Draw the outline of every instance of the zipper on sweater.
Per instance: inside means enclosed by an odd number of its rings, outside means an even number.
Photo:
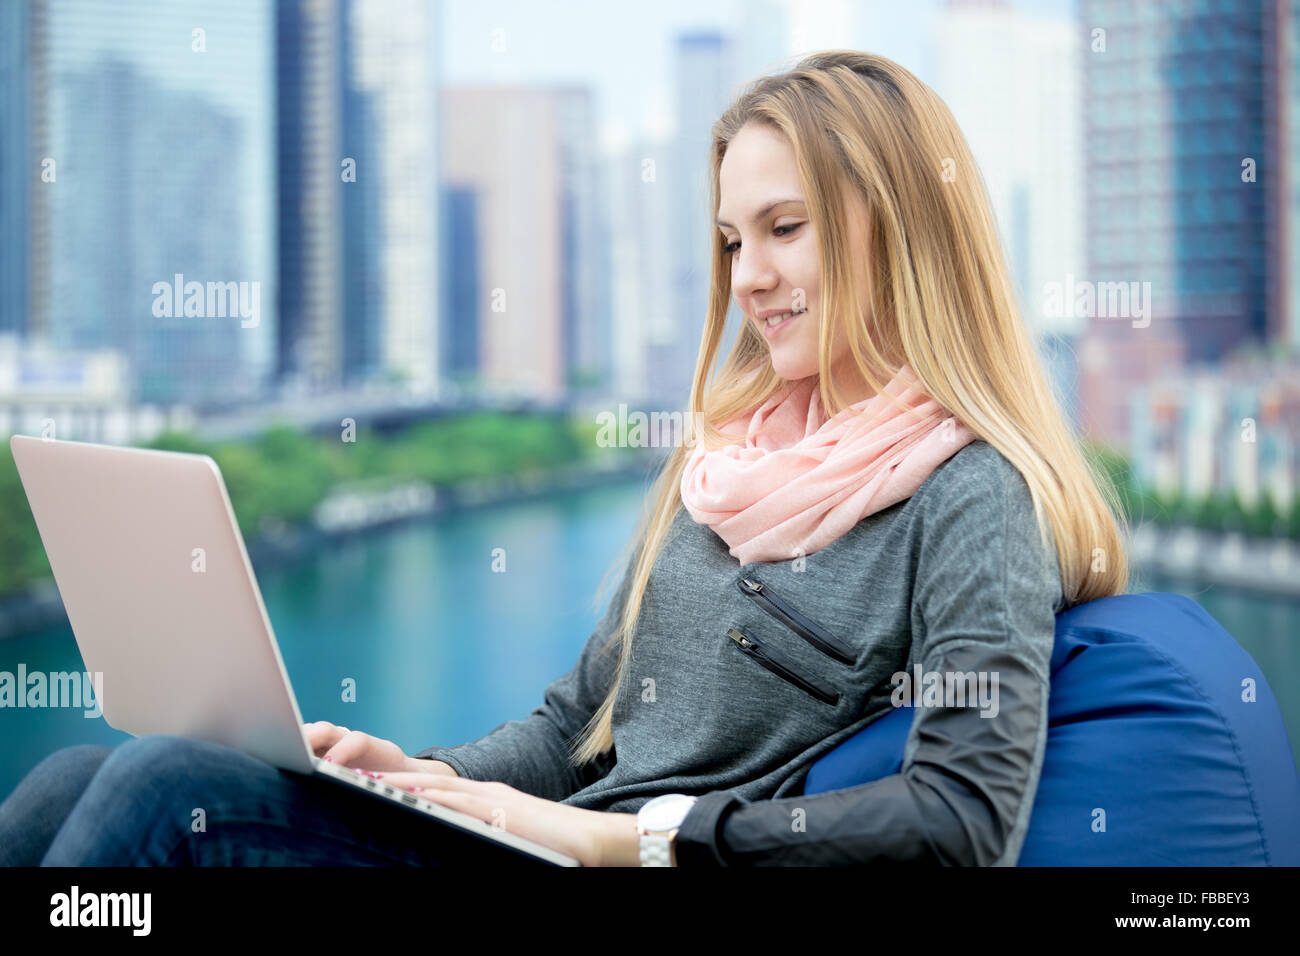
[[[728,637],[745,653],[766,668],[816,698],[830,705],[837,705],[840,694],[794,671],[788,663],[769,648],[733,626],[728,629]]]
[[[854,664],[856,655],[839,638],[805,616],[783,599],[773,593],[770,587],[750,577],[745,577],[736,582],[742,592],[770,614],[780,620],[806,641],[823,653],[845,664]]]

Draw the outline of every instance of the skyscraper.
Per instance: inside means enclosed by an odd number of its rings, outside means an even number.
[[[338,172],[342,197],[342,262],[339,270],[342,284],[342,376],[345,386],[385,379],[383,343],[384,298],[382,265],[383,245],[383,200],[385,184],[380,159],[381,135],[378,94],[359,85],[356,78],[356,35],[346,14],[342,24],[340,48],[342,90]]]
[[[678,306],[678,294],[671,281],[676,259],[672,228],[678,205],[676,168],[670,141],[634,142],[611,159],[609,178],[611,189],[610,255],[615,284],[611,308],[612,346],[615,357],[615,392],[624,400],[645,404],[659,397],[652,392],[652,363],[657,361]]]
[[[444,189],[441,207],[444,229],[440,246],[446,259],[441,274],[442,303],[439,353],[443,360],[442,377],[456,388],[473,389],[479,382],[479,306],[480,270],[479,201],[474,187],[451,185]]]
[[[269,105],[271,29],[265,7],[252,1],[195,4],[182,9],[130,1],[109,7],[86,0],[49,0],[44,36],[33,45],[33,56],[48,64],[48,105],[40,184],[47,210],[33,215],[48,234],[48,277],[33,284],[33,296],[48,296],[47,334],[51,346],[83,349],[118,348],[126,353],[138,400],[216,405],[255,399],[268,384],[274,358],[276,292],[271,201],[274,162]],[[243,305],[257,308],[247,320],[231,312],[226,294],[163,301],[158,289],[189,288],[189,283],[245,290]]]
[[[580,86],[553,89],[559,131],[565,268],[564,295],[567,391],[574,394],[590,391],[602,392],[609,387],[613,368],[610,264],[604,181],[606,168],[589,144],[594,141],[595,124],[591,91]]]
[[[709,189],[711,132],[713,125],[730,103],[736,84],[731,40],[717,32],[694,32],[681,35],[676,40],[675,59],[677,133],[672,164],[674,212],[671,244],[674,256],[671,279],[676,301],[666,322],[653,328],[649,347],[650,389],[654,399],[671,409],[685,409],[688,403],[692,377],[707,317],[713,235],[715,231]],[[720,345],[720,360],[730,348],[739,327],[738,310],[731,304],[732,321]]]
[[[574,153],[588,151],[594,135],[585,125],[590,115],[585,89],[493,87],[449,89],[444,95],[444,173],[447,186],[473,196],[479,219],[474,234],[449,239],[457,243],[476,242],[477,286],[472,312],[447,316],[450,323],[476,322],[481,383],[496,396],[558,401],[566,398],[580,356],[596,356],[598,368],[605,345],[582,342],[593,326],[609,320],[596,312],[603,295],[596,280],[607,268],[597,215],[584,204],[597,202],[600,193],[580,183],[591,160]],[[460,250],[449,263],[468,261]]]
[[[342,124],[345,10],[342,0],[286,0],[276,6],[276,68],[280,305],[278,375],[281,383],[295,390],[317,391],[336,388],[342,383],[345,336],[343,325],[343,177]]]
[[[1270,339],[1285,346],[1294,354],[1300,354],[1300,3],[1274,3],[1264,28],[1266,36],[1271,33],[1275,41],[1270,45],[1266,89],[1271,135],[1278,157],[1274,170],[1279,182],[1280,201],[1268,207],[1271,218],[1270,242],[1279,260],[1279,267],[1270,271],[1269,308]]]
[[[1082,388],[1088,431],[1122,446],[1128,442],[1127,399],[1113,383],[1144,384],[1182,363],[1213,365],[1244,342],[1262,343],[1269,338],[1269,290],[1277,270],[1287,268],[1283,251],[1270,241],[1270,209],[1284,204],[1279,146],[1266,93],[1269,64],[1276,61],[1276,0],[1246,0],[1233,4],[1132,4],[1110,0],[1082,0],[1081,19],[1090,43],[1085,58],[1085,135],[1088,146],[1087,203],[1089,278],[1092,282],[1149,283],[1148,314],[1135,324],[1130,316],[1090,315],[1082,355]]]
[[[378,342],[380,363],[386,372],[402,379],[413,392],[429,394],[439,390],[439,205],[440,164],[439,147],[439,4],[386,0],[349,0],[347,73],[349,87],[365,97],[369,148],[366,163],[357,162],[357,185],[368,192],[367,227],[373,226],[378,245],[374,267],[380,293],[382,324]],[[350,234],[359,227],[350,221],[346,226]]]
[[[29,234],[31,219],[31,193],[37,178],[37,166],[33,159],[31,135],[31,30],[30,5],[24,0],[0,5],[0,249],[0,333],[26,331],[28,317],[28,296]]]
[[[43,178],[47,149],[49,94],[48,47],[48,13],[46,0],[15,0],[0,9],[0,332],[24,335],[44,341],[48,333],[49,270],[49,183]]]

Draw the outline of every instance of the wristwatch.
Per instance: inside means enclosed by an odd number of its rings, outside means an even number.
[[[672,846],[679,829],[698,797],[677,793],[655,797],[643,805],[637,813],[637,831],[639,836],[641,866],[673,866]]]

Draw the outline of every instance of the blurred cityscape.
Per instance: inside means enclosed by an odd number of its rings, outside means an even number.
[[[0,5],[0,431],[128,444],[176,431],[214,438],[250,437],[276,419],[306,430],[337,429],[340,417],[417,419],[459,408],[572,410],[684,408],[704,320],[711,236],[706,181],[709,127],[744,83],[818,48],[852,47],[890,55],[934,87],[952,108],[980,163],[1031,331],[1081,436],[1121,457],[1133,484],[1164,502],[1234,501],[1239,514],[1265,514],[1256,532],[1299,535],[1300,406],[1300,7],[1286,0],[1080,0],[1076,3],[745,0],[660,5],[418,2],[414,0],[122,0],[8,0]]]

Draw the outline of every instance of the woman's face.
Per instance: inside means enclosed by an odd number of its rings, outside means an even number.
[[[719,169],[720,200],[717,221],[730,260],[732,293],[742,313],[766,341],[774,370],[781,378],[792,382],[818,373],[820,267],[818,237],[810,221],[800,185],[793,149],[783,135],[767,124],[750,122],[732,139]],[[849,216],[855,248],[861,247],[863,212],[860,200]],[[847,343],[840,336],[832,355],[832,369],[838,369],[847,355]],[[788,313],[768,324],[767,314]]]

